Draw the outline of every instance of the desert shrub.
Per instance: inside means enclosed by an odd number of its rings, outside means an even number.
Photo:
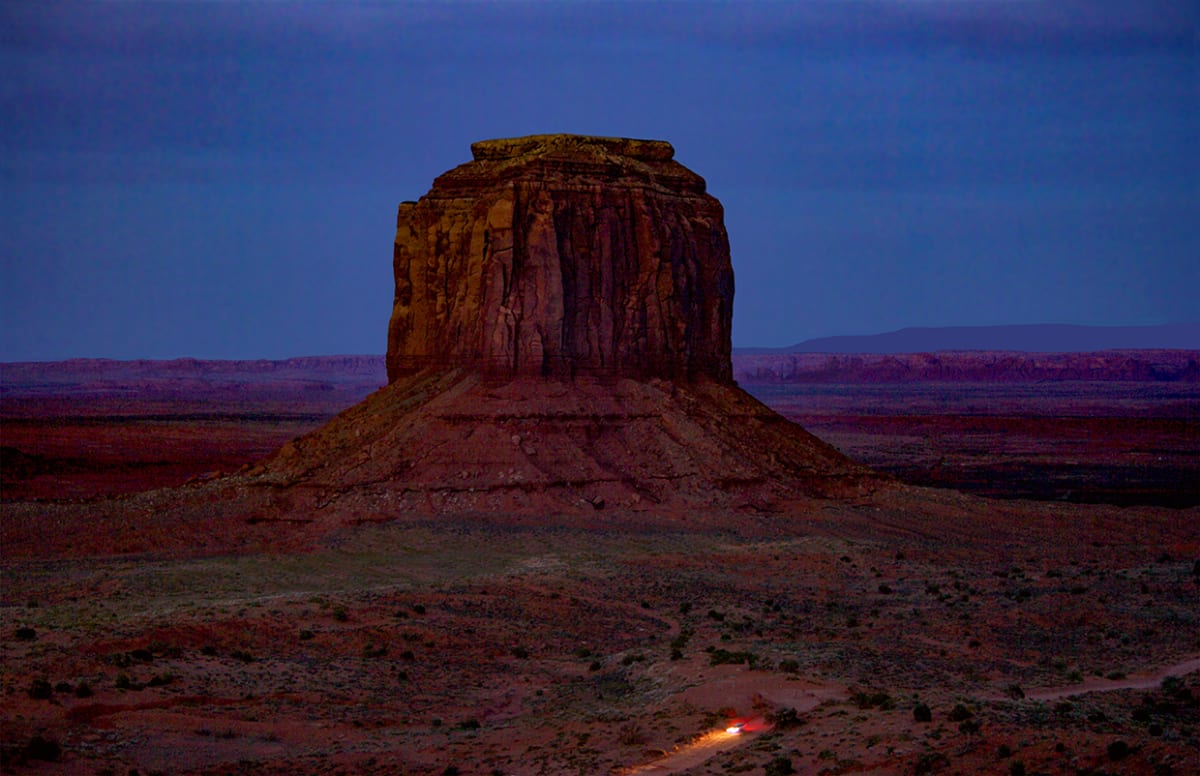
[[[133,683],[128,675],[124,673],[120,673],[115,677],[114,686],[118,689],[122,690],[133,689],[134,687]]]
[[[1111,761],[1120,761],[1127,757],[1130,753],[1130,746],[1123,740],[1115,740],[1107,746],[1107,755]]]
[[[687,644],[693,634],[692,630],[684,627],[677,636],[672,640],[671,645],[672,648],[683,649]]]
[[[885,583],[881,583],[878,587],[878,592],[882,594],[891,594],[893,591],[891,587]]]
[[[594,660],[588,665],[588,670],[592,672],[599,671],[602,667],[600,662],[598,660]]]
[[[891,710],[894,706],[894,701],[890,696],[882,692],[878,692],[870,693],[861,691],[853,694],[851,700],[859,709],[865,709],[878,708],[882,710]]]
[[[785,729],[798,727],[804,724],[804,720],[794,708],[790,707],[784,707],[771,712],[766,715],[768,721],[772,723],[777,729]]]
[[[981,723],[977,720],[966,720],[961,722],[958,727],[959,731],[965,734],[973,734],[978,732],[981,727]]]
[[[93,692],[88,683],[82,681],[74,688],[74,693],[77,698],[85,698],[92,697]]]
[[[74,692],[74,687],[69,682],[61,681],[54,685],[54,692],[67,694]]]
[[[332,615],[335,620],[339,622],[344,622],[348,620],[348,613],[344,606],[338,605],[333,608]]]
[[[375,646],[372,642],[364,646],[363,655],[366,658],[379,658],[387,655],[388,651],[387,647],[384,645]]]
[[[790,758],[779,756],[770,761],[765,767],[763,772],[768,776],[787,776],[796,772]]]
[[[312,640],[315,636],[313,630],[303,629],[299,632],[298,636],[301,641]]]
[[[1017,700],[1025,698],[1025,693],[1019,684],[1012,683],[1006,689],[1006,694],[1011,698]]]
[[[680,614],[687,614],[691,611],[692,605],[690,602],[685,601],[680,604],[679,609]]]
[[[745,618],[741,621],[736,623],[731,623],[729,626],[735,633],[748,633],[754,626],[754,621],[749,618]]]
[[[237,649],[239,650],[234,650],[229,654],[232,658],[240,661],[246,663],[254,662],[255,658],[249,653],[243,650]]]
[[[22,751],[27,760],[57,761],[61,755],[61,749],[57,742],[45,738],[40,735],[34,735],[25,746]]]
[[[797,673],[800,667],[798,661],[791,659],[783,659],[778,665],[780,670],[786,673]]]
[[[746,663],[750,668],[754,668],[758,661],[758,655],[747,651],[731,651],[720,648],[713,650],[710,654],[710,665],[714,666],[724,664],[737,664]]]
[[[448,765],[442,772],[442,776],[460,776],[461,772],[457,766],[452,765]]]
[[[530,656],[528,650],[521,646],[515,646],[510,651],[512,656],[518,659],[526,659]]]
[[[959,702],[950,712],[949,717],[951,721],[960,722],[969,719],[973,716],[972,712]]]
[[[154,658],[153,654],[149,649],[143,648],[138,648],[129,652],[130,658],[136,661],[143,662],[152,662]]]
[[[175,678],[173,674],[166,672],[167,673],[158,674],[152,677],[146,684],[150,687],[156,687],[169,685],[174,682]]]
[[[14,636],[15,640],[20,641],[34,641],[37,637],[35,629],[31,627],[21,627],[16,629]]]
[[[108,663],[119,668],[126,668],[132,665],[134,661],[130,653],[126,652],[120,652],[108,655],[106,659]]]
[[[182,654],[182,648],[176,645],[166,643],[161,641],[155,640],[150,643],[147,648],[150,652],[171,659],[179,658]]]
[[[710,609],[707,615],[709,618],[719,622],[724,621],[726,615],[714,609]]]
[[[424,615],[427,610],[425,606],[421,604],[415,604],[410,608],[414,613],[420,615]]]
[[[574,656],[581,659],[590,657],[592,653],[590,649],[585,647],[578,647],[573,652]]]
[[[631,746],[644,744],[647,740],[645,734],[635,722],[628,722],[621,728],[618,739],[620,744],[626,746]]]
[[[677,648],[673,648],[670,653],[670,660],[675,661],[681,660],[683,658],[683,654],[681,650]]]
[[[644,654],[638,653],[626,655],[621,661],[623,666],[631,666],[633,663],[645,661],[646,658]]]
[[[1010,776],[1025,776],[1026,770],[1024,763],[1018,760],[1011,763],[1009,769]]]
[[[930,707],[924,703],[918,703],[913,709],[913,714],[914,720],[918,722],[927,723],[932,721],[932,713]]]
[[[928,752],[919,756],[914,764],[914,773],[918,775],[933,773],[941,771],[949,767],[950,763],[948,758],[943,754],[939,752]]]
[[[997,757],[1001,759],[1005,759],[1011,757],[1013,753],[1012,749],[1006,744],[1001,744],[997,750]]]
[[[46,679],[33,679],[27,692],[29,697],[33,699],[47,699],[51,698],[54,692],[52,685]]]
[[[480,722],[475,718],[468,718],[459,723],[458,728],[465,730],[478,730],[481,726]]]
[[[213,645],[209,644],[202,647],[200,651],[202,655],[210,657],[216,656],[218,652],[217,648]]]

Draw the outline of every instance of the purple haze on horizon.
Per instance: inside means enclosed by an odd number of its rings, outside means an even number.
[[[1200,12],[1193,1],[1008,2],[1004,0],[817,0],[801,3],[153,3],[5,3],[0,6],[0,59],[4,64],[0,213],[0,361],[49,360],[78,356],[250,358],[382,351],[392,295],[389,246],[398,202],[424,195],[436,175],[469,159],[471,141],[552,131],[657,138],[673,142],[678,160],[703,176],[725,206],[736,277],[734,346],[777,347],[827,335],[875,333],[916,326],[981,326],[1018,323],[1129,325],[1196,321],[1200,274]]]

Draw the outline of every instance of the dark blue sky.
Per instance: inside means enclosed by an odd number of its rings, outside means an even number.
[[[1124,325],[1198,320],[1200,289],[1200,13],[1194,0],[814,0],[810,2],[647,3],[53,2],[0,0],[0,218],[0,360],[44,360],[78,356],[239,358],[384,351],[391,300],[391,248],[396,204],[426,193],[435,175],[469,159],[472,140],[559,131],[667,139],[725,205],[736,276],[735,345],[781,346],[812,337],[924,326],[1052,322]]]

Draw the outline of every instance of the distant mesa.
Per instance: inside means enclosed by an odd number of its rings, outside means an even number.
[[[1083,353],[1110,350],[1200,350],[1200,322],[1143,326],[1091,326],[1060,324],[946,327],[912,327],[881,334],[858,336],[836,336],[808,340],[783,348],[739,348],[739,354],[758,355],[777,353],[840,353],[889,354],[961,351],[1002,351],[1036,353]]]
[[[275,505],[301,511],[337,505],[376,518],[405,512],[485,511],[544,515],[549,510],[645,509],[661,505],[770,509],[780,498],[855,493],[874,480],[871,473],[755,400],[733,383],[730,340],[734,284],[722,207],[698,176],[674,160],[672,146],[661,141],[557,135],[476,142],[472,160],[438,177],[427,195],[399,207],[394,253],[395,294],[386,356],[389,385],[309,435],[297,439],[251,473],[257,483],[275,487]]]

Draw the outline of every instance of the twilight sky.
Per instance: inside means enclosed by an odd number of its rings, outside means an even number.
[[[881,332],[903,327],[1053,322],[1116,325],[1197,321],[1200,286],[1200,4],[1189,0],[821,0],[790,2],[187,2],[60,2],[0,0],[0,361],[47,360],[79,356],[248,358],[384,351],[392,295],[391,250],[396,204],[425,194],[436,174],[470,159],[469,143],[486,138],[560,132],[668,139],[725,206],[737,286],[734,345],[780,346],[819,336]]]

